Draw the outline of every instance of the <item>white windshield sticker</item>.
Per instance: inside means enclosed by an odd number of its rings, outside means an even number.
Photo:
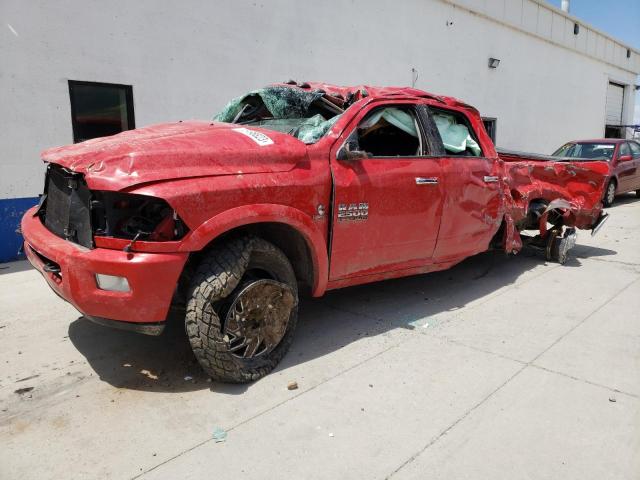
[[[234,128],[233,130],[246,136],[252,139],[256,143],[261,146],[270,145],[274,143],[272,139],[268,136],[260,132],[252,130],[245,128]]]

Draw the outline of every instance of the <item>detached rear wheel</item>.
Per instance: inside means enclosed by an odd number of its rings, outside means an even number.
[[[215,380],[233,383],[242,383],[257,380],[271,371],[280,361],[289,349],[297,321],[297,309],[298,299],[296,278],[292,267],[286,256],[275,245],[256,237],[241,237],[215,247],[200,261],[192,280],[187,302],[186,329],[194,354],[205,371]]]
[[[611,180],[608,184],[605,193],[603,201],[603,205],[606,207],[610,207],[613,203],[615,199],[616,188],[616,184],[614,180]]]

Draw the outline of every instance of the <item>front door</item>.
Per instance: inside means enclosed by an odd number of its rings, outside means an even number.
[[[363,276],[421,266],[430,262],[438,236],[444,193],[441,181],[442,171],[440,158],[430,158],[422,127],[413,104],[376,102],[365,107],[332,149],[331,165],[334,182],[333,230],[331,244],[330,280],[338,280],[348,277]]]
[[[640,144],[632,140],[629,144],[631,152],[633,158],[632,162],[634,163],[635,167],[635,175],[633,178],[631,189],[640,190]]]

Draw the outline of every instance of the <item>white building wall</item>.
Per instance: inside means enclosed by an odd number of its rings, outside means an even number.
[[[35,196],[42,190],[43,168],[38,155],[43,148],[72,142],[68,79],[133,85],[136,126],[180,119],[208,119],[232,97],[268,83],[289,79],[322,81],[339,84],[408,85],[412,80],[412,67],[418,70],[417,88],[457,97],[476,106],[484,116],[497,117],[498,146],[548,153],[569,139],[603,136],[606,90],[609,80],[633,86],[640,68],[640,55],[635,50],[627,60],[626,47],[582,24],[579,36],[573,35],[573,19],[535,0],[407,0],[401,3],[384,0],[355,0],[348,2],[316,2],[300,0],[234,0],[163,2],[150,1],[44,0],[1,0],[0,5],[0,105],[3,111],[0,132],[0,199]],[[625,113],[628,123],[632,120],[634,91],[627,88]],[[487,68],[489,56],[502,60],[497,70]]]

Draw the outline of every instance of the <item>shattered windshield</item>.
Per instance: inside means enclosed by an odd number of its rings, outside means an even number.
[[[609,161],[613,158],[613,154],[615,149],[615,144],[611,143],[578,142],[580,143],[570,143],[566,144],[553,153],[552,156],[575,158],[581,158],[603,160]]]
[[[256,90],[230,101],[221,112],[214,116],[213,120],[230,123],[256,126],[285,133],[295,137],[307,144],[315,143],[326,134],[344,111],[344,99],[337,96],[330,96],[320,89],[313,90],[283,86],[271,86]]]

